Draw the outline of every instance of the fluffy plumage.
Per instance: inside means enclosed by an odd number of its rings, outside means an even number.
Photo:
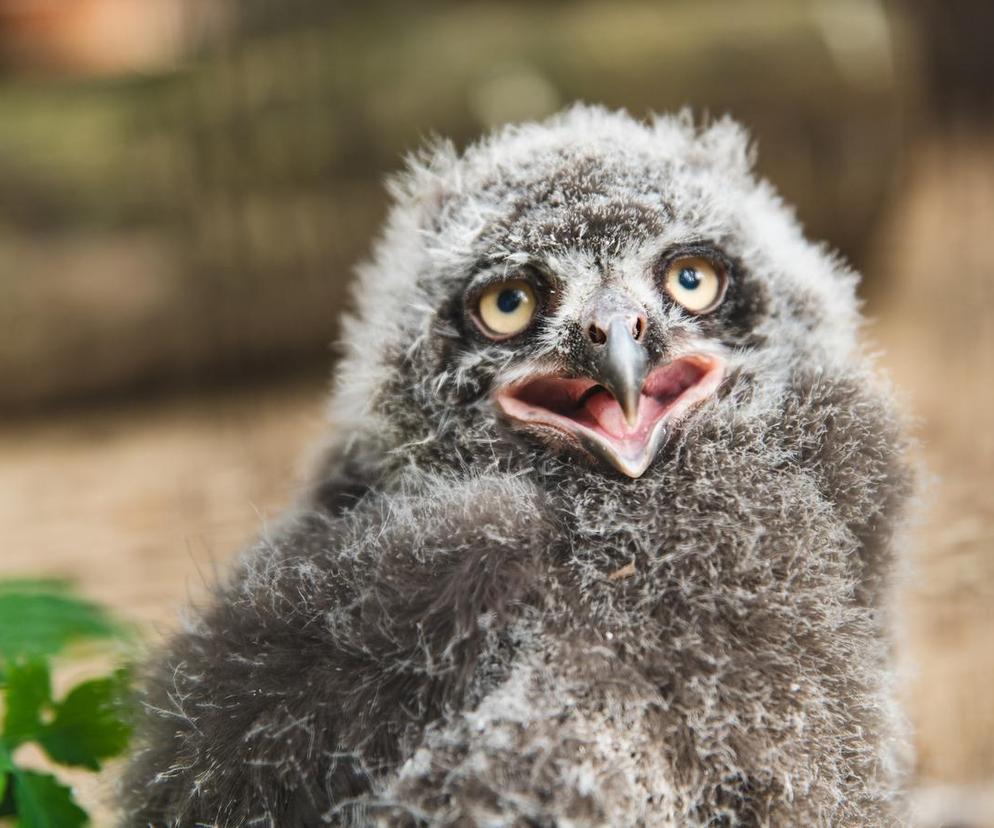
[[[396,202],[370,263],[361,269],[332,404],[336,435],[309,499],[245,555],[210,607],[174,639],[148,678],[148,717],[123,790],[126,825],[465,825],[495,826],[891,825],[900,820],[901,725],[891,697],[886,609],[894,533],[911,487],[900,432],[887,395],[859,345],[854,273],[809,241],[768,185],[754,180],[746,137],[730,120],[697,129],[686,115],[640,123],[623,114],[579,106],[547,122],[505,129],[460,154],[442,143],[415,159],[392,187]],[[645,475],[630,480],[577,450],[516,429],[494,408],[493,389],[541,370],[582,371],[580,311],[604,284],[625,293],[647,311],[654,359],[670,359],[690,351],[720,354],[728,369],[720,390],[673,427]],[[556,297],[527,338],[494,344],[472,329],[462,297],[475,280],[525,265],[551,275]],[[720,251],[732,274],[725,302],[712,315],[689,316],[661,292],[652,264],[673,247],[692,244]]]

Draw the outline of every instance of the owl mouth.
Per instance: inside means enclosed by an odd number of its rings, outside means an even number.
[[[683,417],[692,407],[714,394],[724,375],[724,361],[713,355],[688,355],[653,369],[647,376],[642,387],[635,416],[629,420],[618,400],[602,385],[590,378],[575,378],[549,375],[506,386],[498,391],[494,399],[508,417],[530,430],[560,438],[565,437],[590,454],[631,478],[639,478],[648,469],[664,440],[671,425]]]

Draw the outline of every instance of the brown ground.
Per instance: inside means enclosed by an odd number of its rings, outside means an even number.
[[[885,351],[885,362],[919,422],[917,430],[929,476],[923,498],[923,522],[911,535],[909,549],[914,568],[901,599],[905,655],[911,673],[905,702],[916,730],[922,823],[938,824],[938,813],[949,825],[994,826],[994,384],[994,240],[994,155],[991,137],[953,135],[920,148],[911,158],[911,174],[878,255],[889,279],[871,298],[869,311],[880,320],[870,333]]]
[[[994,392],[994,325],[984,316],[994,311],[994,248],[989,237],[994,225],[994,159],[989,142],[949,139],[927,146],[913,156],[911,170],[878,257],[889,277],[870,299],[869,311],[879,319],[869,333],[885,352],[884,361],[918,417],[923,456],[934,478],[925,499],[930,517],[912,533],[907,555],[917,563],[900,600],[905,660],[910,668],[905,700],[917,732],[920,824],[935,826],[942,818],[973,826],[994,826]],[[0,574],[68,575],[78,581],[83,592],[152,630],[169,629],[185,601],[258,530],[261,523],[293,498],[315,438],[322,433],[324,386],[320,379],[310,383],[64,415],[0,428],[0,521],[4,535]],[[80,775],[80,800],[98,808],[98,824],[108,823],[107,809],[98,807],[109,783]]]

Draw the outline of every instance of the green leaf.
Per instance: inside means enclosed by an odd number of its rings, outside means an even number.
[[[57,653],[72,641],[85,638],[105,638],[120,635],[122,631],[99,606],[70,594],[68,585],[61,581],[16,581],[0,581],[0,662],[23,656],[44,656]]]
[[[52,759],[66,765],[76,765],[95,770],[100,769],[100,760],[115,756],[124,750],[130,738],[131,729],[124,715],[124,703],[127,696],[128,681],[125,673],[121,671],[111,676],[83,682],[72,689],[61,703],[55,705],[55,713],[51,723],[45,726],[38,740]]]
[[[43,709],[51,700],[51,691],[49,670],[46,662],[40,659],[26,659],[6,665],[6,684],[5,713],[3,726],[4,741],[11,750],[23,742],[35,739],[42,730],[41,714]]]
[[[16,815],[16,809],[13,796],[13,785],[11,784],[12,776],[9,774],[4,774],[3,779],[5,787],[5,795],[0,798],[0,818]]]
[[[17,828],[80,828],[88,822],[88,814],[78,806],[73,799],[71,790],[58,782],[54,776],[28,771],[17,770],[14,774],[14,797],[18,817]]]
[[[13,769],[13,763],[8,749],[4,742],[0,741],[0,816],[4,815],[3,805],[8,784],[9,774]]]

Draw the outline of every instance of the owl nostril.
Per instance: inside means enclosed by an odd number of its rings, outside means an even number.
[[[643,340],[647,326],[646,318],[640,315],[628,322],[628,329],[632,337],[637,343]],[[587,334],[589,341],[596,345],[602,345],[606,343],[607,339],[606,327],[596,323],[591,323],[587,329]]]
[[[646,324],[643,317],[639,316],[635,320],[632,330],[633,338],[637,341],[641,341],[645,332]]]
[[[606,343],[607,337],[605,331],[595,324],[590,324],[587,330],[588,337],[593,344],[600,345]]]

